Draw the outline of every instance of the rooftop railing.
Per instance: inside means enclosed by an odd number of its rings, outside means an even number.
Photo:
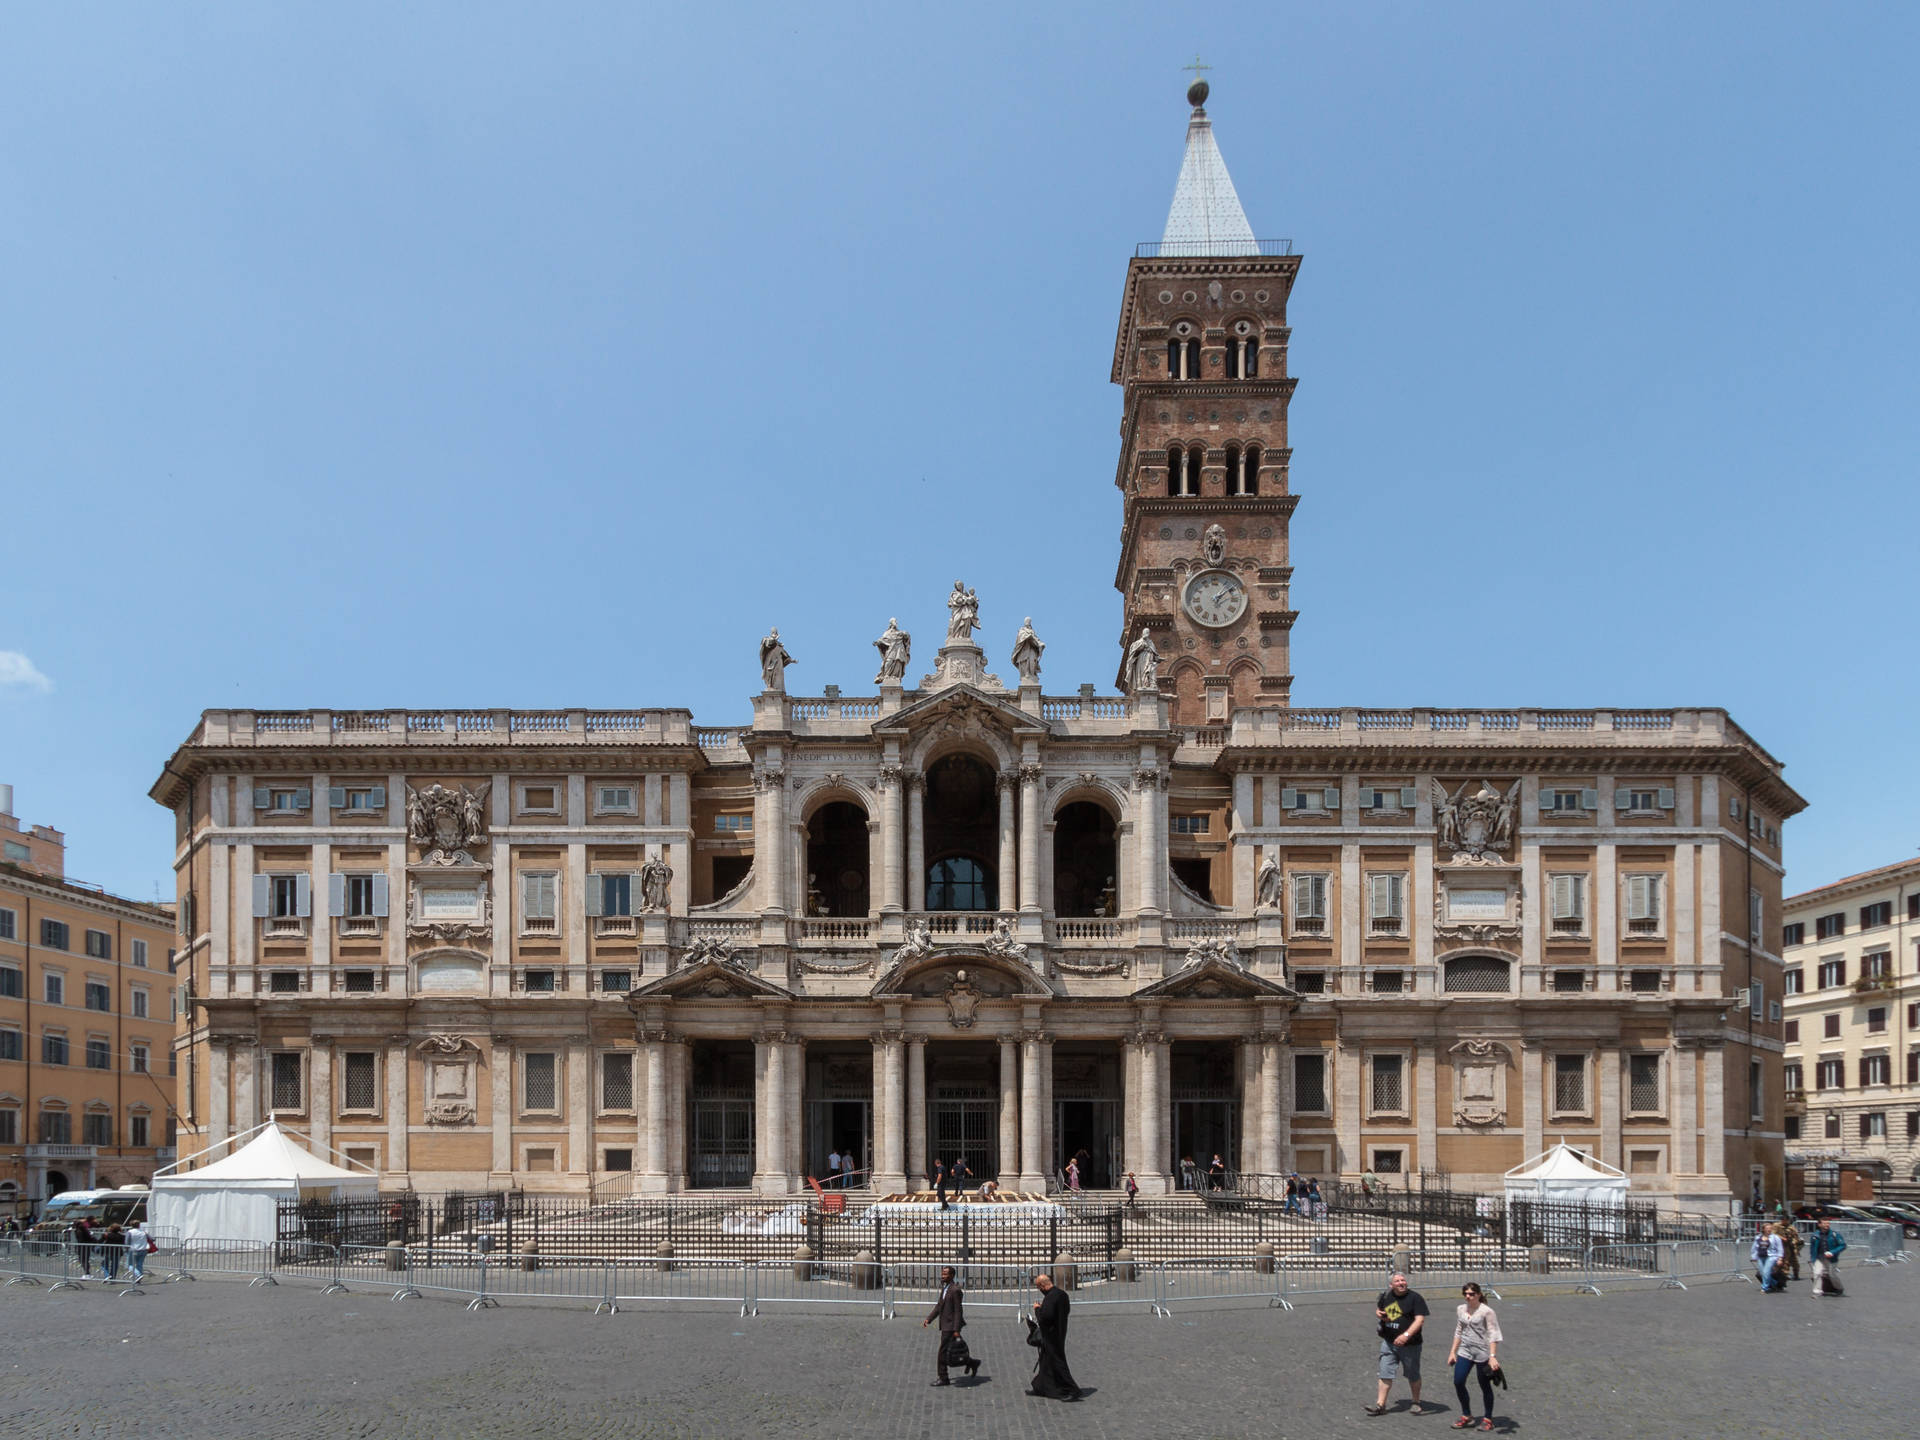
[[[1135,258],[1227,258],[1265,256],[1290,256],[1293,252],[1293,241],[1289,238],[1243,240],[1194,240],[1143,242],[1136,245]]]

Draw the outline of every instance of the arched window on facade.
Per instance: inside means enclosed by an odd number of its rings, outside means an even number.
[[[1199,338],[1181,339],[1169,339],[1167,350],[1169,379],[1195,379],[1201,376],[1201,349]]]
[[[926,903],[929,911],[984,911],[997,909],[997,897],[991,877],[980,862],[968,856],[949,856],[933,862],[927,873]]]
[[[1448,960],[1444,968],[1444,992],[1449,993],[1508,993],[1511,988],[1511,962],[1497,956],[1475,955]]]
[[[868,816],[863,808],[853,803],[838,801],[824,805],[812,815],[807,827],[807,867],[806,912],[810,915],[839,916],[864,916],[869,914],[870,896]]]
[[[1062,806],[1054,820],[1054,904],[1056,915],[1072,917],[1099,916],[1117,914],[1117,829],[1115,819],[1103,806],[1086,800]]]
[[[1241,471],[1242,451],[1238,444],[1230,444],[1225,449],[1226,495],[1233,496],[1239,493]]]
[[[1243,496],[1256,496],[1259,492],[1259,469],[1261,461],[1261,449],[1256,445],[1248,445],[1240,455],[1238,467],[1230,473],[1237,477],[1238,488],[1233,492]]]

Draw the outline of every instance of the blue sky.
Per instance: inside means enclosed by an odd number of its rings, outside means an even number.
[[[930,660],[953,577],[975,586],[996,661],[1026,614],[1046,640],[1049,689],[1114,679],[1118,391],[1106,380],[1127,257],[1162,226],[1184,142],[1186,61],[1208,58],[1217,135],[1257,235],[1292,237],[1306,256],[1293,301],[1297,704],[1722,705],[1779,757],[1812,807],[1787,827],[1791,888],[1914,855],[1916,346],[1920,12],[1905,6],[1410,5],[507,6],[10,6],[0,53],[0,769],[24,818],[68,831],[71,873],[143,899],[170,885],[170,823],[145,792],[203,707],[687,705],[711,725],[747,718],[759,636],[780,625],[798,693],[869,688],[874,638],[895,614]]]

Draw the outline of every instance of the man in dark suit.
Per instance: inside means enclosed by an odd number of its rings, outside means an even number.
[[[946,1266],[940,1272],[941,1286],[936,1302],[923,1323],[923,1329],[938,1321],[939,1345],[935,1386],[949,1385],[948,1356],[950,1343],[965,1325],[962,1287],[957,1280],[952,1266]],[[977,1371],[978,1361],[967,1362],[969,1375]]]

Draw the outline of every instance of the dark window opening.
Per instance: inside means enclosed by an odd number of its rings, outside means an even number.
[[[806,912],[810,915],[837,916],[868,916],[870,907],[869,840],[868,815],[859,805],[835,801],[816,810],[807,827],[806,858],[807,871]]]
[[[998,909],[994,887],[983,866],[969,857],[955,856],[934,862],[928,871],[926,903],[929,911],[983,911]]]
[[[1187,889],[1191,890],[1202,899],[1212,903],[1213,899],[1211,887],[1211,862],[1205,859],[1191,858],[1173,858],[1170,862],[1173,873]]]
[[[963,754],[950,754],[933,763],[925,773],[924,828],[926,858],[924,906],[929,910],[991,910],[1015,903],[1016,896],[999,892],[994,859],[999,854],[1001,801],[994,772],[978,758]]]
[[[712,858],[712,899],[717,900],[723,898],[737,888],[747,877],[752,868],[754,858],[750,855],[716,856]]]
[[[1099,804],[1082,800],[1062,807],[1056,815],[1054,851],[1054,903],[1056,915],[1071,917],[1116,915],[1117,833],[1115,819]]]

